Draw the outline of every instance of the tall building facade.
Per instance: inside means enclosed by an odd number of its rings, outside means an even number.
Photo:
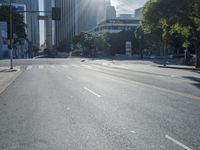
[[[117,15],[116,14],[116,10],[114,6],[109,6],[109,4],[106,8],[106,12],[105,17],[106,15],[106,20],[109,19],[115,19]]]
[[[141,8],[139,8],[135,10],[135,18],[140,19],[142,18],[142,11],[143,7]]]
[[[46,15],[44,16],[48,16],[48,20],[45,20],[44,28],[44,32],[45,46],[47,48],[52,49],[54,44],[55,44],[55,38],[54,40],[55,34],[55,21],[52,20],[52,16],[51,13],[48,13],[52,11],[52,7],[55,7],[55,0],[44,0],[44,10],[48,12],[44,14]]]
[[[105,0],[55,0],[55,7],[60,8],[61,8],[61,20],[59,21],[55,21],[55,43],[57,44],[64,40],[70,39],[71,38],[82,31],[87,31],[92,29],[93,28],[100,22],[105,19]]]
[[[77,21],[78,25],[78,32],[91,30],[93,28],[100,22],[105,19],[105,14],[104,16],[105,10],[105,0],[78,0],[77,5],[78,11],[77,15],[78,15]]]
[[[27,37],[32,44],[33,47],[38,48],[39,48],[40,43],[39,28],[39,22],[37,16],[37,14],[26,13],[22,13],[22,14],[24,17],[24,21],[26,25],[26,29]],[[32,11],[30,10],[38,11],[39,9],[38,0],[16,0],[16,2],[12,4],[12,5],[16,7],[17,10],[22,11]],[[0,0],[1,5],[6,0]]]

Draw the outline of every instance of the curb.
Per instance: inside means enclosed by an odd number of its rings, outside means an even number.
[[[0,87],[0,94],[2,94],[15,80],[21,75],[23,71],[16,71],[16,74],[15,75],[10,77],[4,81],[3,82],[3,83]],[[11,71],[9,72],[13,72],[15,71]]]
[[[194,71],[200,71],[200,69],[198,68],[191,68],[183,67],[169,66],[159,66],[157,67],[162,68],[175,69],[183,70]]]

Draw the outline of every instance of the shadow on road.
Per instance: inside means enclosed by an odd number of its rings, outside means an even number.
[[[200,88],[200,78],[196,77],[186,76],[182,78],[188,79],[194,82],[194,83],[191,84],[197,87]]]
[[[14,69],[10,70],[12,69],[2,69],[1,71],[0,69],[0,73],[15,72],[18,70]]]

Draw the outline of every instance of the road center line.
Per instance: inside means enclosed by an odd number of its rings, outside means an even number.
[[[167,135],[165,135],[165,139],[166,138],[171,141],[178,145],[186,150],[193,150],[180,142],[171,137]]]
[[[98,97],[102,97],[100,95],[86,87],[84,87],[85,90]]]

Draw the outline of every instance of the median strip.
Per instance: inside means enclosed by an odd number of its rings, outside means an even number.
[[[86,87],[84,89],[97,97],[102,97],[100,95]]]

